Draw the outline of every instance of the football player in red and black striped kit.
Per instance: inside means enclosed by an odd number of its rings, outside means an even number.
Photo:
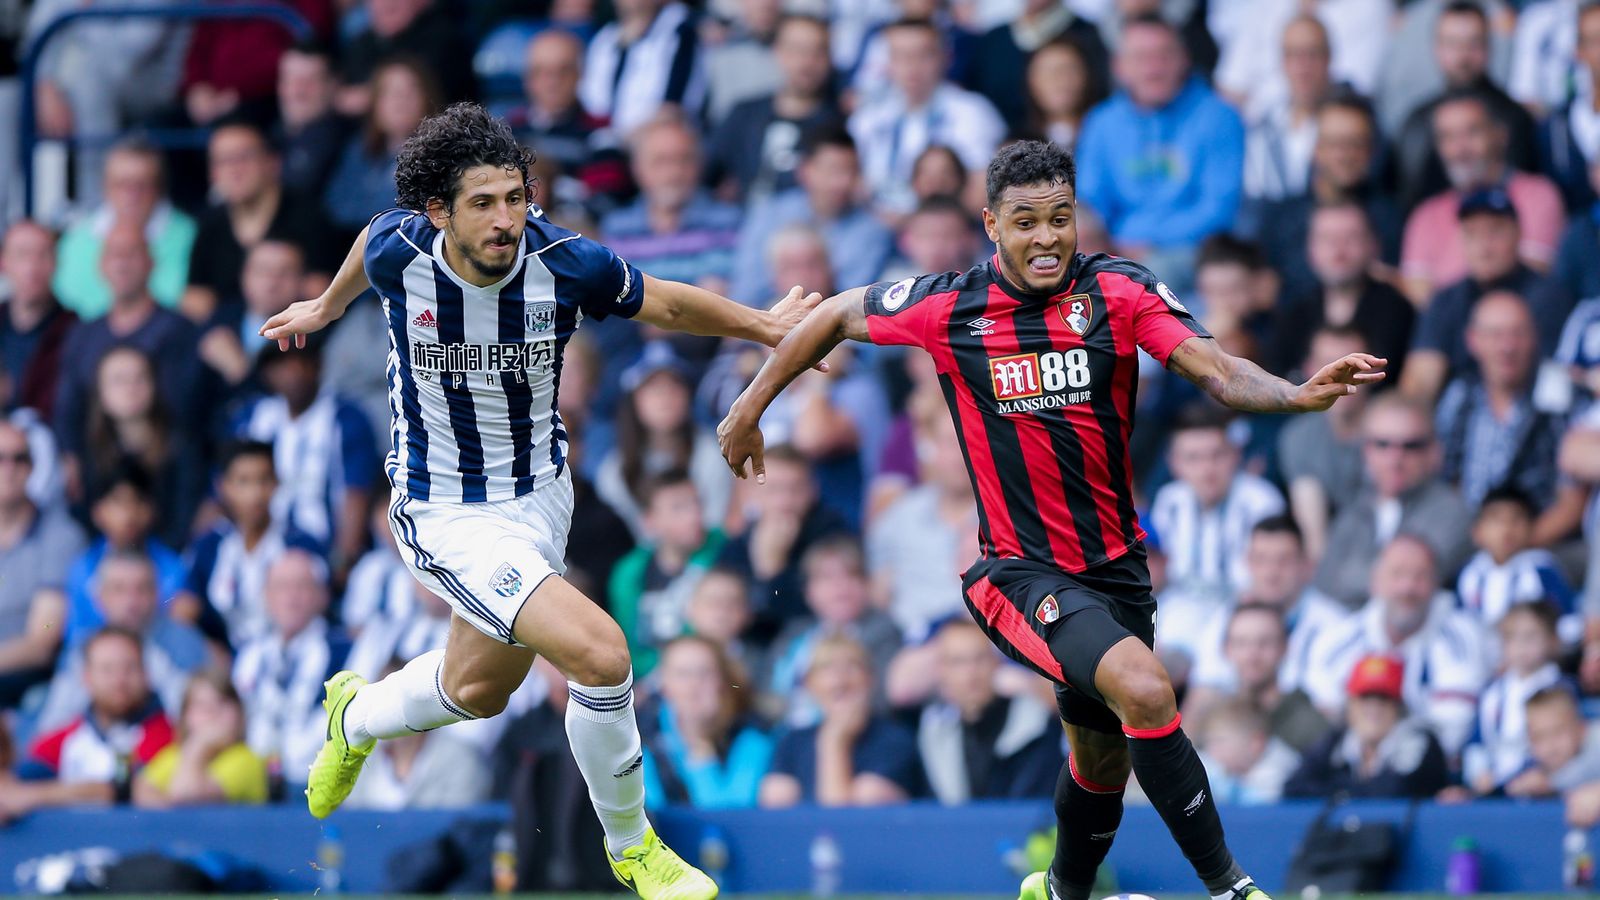
[[[988,169],[984,226],[998,253],[965,273],[944,273],[857,288],[828,299],[786,337],[718,429],[724,455],[741,478],[749,461],[758,482],[764,480],[759,419],[777,393],[844,339],[921,347],[933,355],[978,500],[980,557],[963,575],[966,605],[994,642],[1010,657],[1053,680],[1071,751],[1055,792],[1059,844],[1051,868],[1022,882],[1022,900],[1085,900],[1121,820],[1125,784],[1132,769],[1211,895],[1219,900],[1268,900],[1232,858],[1202,764],[1182,730],[1170,679],[1151,649],[1155,611],[1141,529],[1134,509],[1129,448],[1138,375],[1138,347],[1234,410],[1280,413],[1325,410],[1338,398],[1383,378],[1386,361],[1363,353],[1346,356],[1297,387],[1223,351],[1169,289],[1138,264],[1105,254],[1077,254],[1073,158],[1068,151],[1044,142],[1020,142],[1000,150]]]

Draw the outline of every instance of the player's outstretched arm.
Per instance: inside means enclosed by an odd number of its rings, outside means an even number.
[[[815,366],[842,340],[870,341],[865,310],[866,287],[860,287],[832,297],[819,305],[783,338],[751,383],[735,401],[718,429],[718,439],[724,456],[736,476],[746,478],[745,465],[748,460],[758,483],[764,483],[763,439],[759,429],[760,418],[778,394],[803,372]]]
[[[297,347],[305,347],[305,335],[322,329],[343,315],[351,302],[370,286],[365,270],[364,259],[368,228],[363,228],[326,291],[319,297],[308,300],[298,301],[265,322],[259,332],[265,338],[277,340],[281,350],[287,350],[292,339]]]
[[[774,347],[822,301],[822,296],[815,292],[808,294],[799,286],[792,288],[788,295],[767,310],[754,309],[693,285],[659,279],[645,274],[643,281],[643,304],[634,319],[665,329],[699,335],[739,338]]]
[[[1378,383],[1384,379],[1387,360],[1363,353],[1350,354],[1326,366],[1303,384],[1298,386],[1268,373],[1252,362],[1226,353],[1210,338],[1194,337],[1181,342],[1168,357],[1167,367],[1194,383],[1220,404],[1245,412],[1289,413],[1327,410],[1340,397],[1355,393],[1361,385]]]

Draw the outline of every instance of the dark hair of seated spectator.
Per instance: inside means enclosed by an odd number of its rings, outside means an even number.
[[[1488,491],[1476,512],[1472,527],[1472,539],[1475,546],[1488,553],[1495,564],[1504,565],[1515,555],[1532,546],[1534,524],[1539,516],[1539,509],[1531,497],[1524,491],[1514,485],[1503,485]]]
[[[1199,246],[1195,266],[1195,286],[1205,303],[1203,323],[1224,348],[1235,354],[1255,358],[1259,356],[1269,328],[1267,312],[1276,298],[1278,280],[1259,245],[1225,234],[1218,234],[1204,240]]]
[[[650,477],[667,469],[689,468],[697,434],[692,414],[693,378],[689,366],[664,344],[656,343],[646,348],[644,357],[623,373],[623,385],[628,395],[618,406],[616,429],[617,450],[622,480],[641,508],[649,503],[643,492]]]
[[[159,752],[140,773],[133,786],[133,800],[140,806],[157,808],[222,803],[263,803],[267,800],[268,778],[266,763],[244,744],[245,719],[242,701],[227,671],[214,669],[195,674],[186,688],[177,724],[175,741]]]
[[[784,734],[775,750],[772,769],[761,784],[759,804],[774,809],[808,802],[824,806],[870,806],[902,802],[922,791],[924,779],[916,752],[915,739],[895,722],[873,713],[873,668],[866,646],[846,635],[828,635],[817,641],[806,676],[807,688],[822,710],[821,724]]]
[[[131,550],[142,551],[144,542],[149,536],[155,515],[153,484],[148,471],[134,461],[124,460],[112,469],[101,485],[91,504],[90,513],[93,524],[113,551]]]
[[[959,197],[967,182],[967,170],[960,158],[951,148],[940,144],[935,144],[925,148],[912,165],[911,186],[919,203],[938,197]],[[969,214],[961,207],[964,217]]]
[[[848,150],[853,153],[858,152],[857,144],[847,129],[839,124],[830,122],[807,129],[800,138],[799,151],[801,159],[809,159],[825,148],[836,148]],[[929,151],[924,151],[923,157],[929,156]],[[956,158],[956,165],[960,165],[959,158]]]
[[[150,477],[151,497],[157,517],[154,530],[164,541],[177,547],[186,543],[190,521],[203,492],[203,475],[196,455],[185,451],[186,444],[161,396],[154,361],[137,348],[125,346],[110,350],[96,367],[96,389],[89,397],[86,450],[80,475],[86,493],[92,497],[102,493],[107,481],[125,462],[139,467]]]
[[[1087,112],[1107,97],[1108,88],[1098,67],[1094,65],[1082,43],[1067,32],[1033,51],[1026,64],[1027,110],[1028,137],[1049,141],[1068,148],[1074,145]]]

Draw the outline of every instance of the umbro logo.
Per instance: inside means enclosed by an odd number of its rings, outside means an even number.
[[[1190,816],[1201,807],[1205,799],[1205,793],[1202,789],[1186,806],[1183,811],[1186,816]]]
[[[432,311],[425,309],[411,321],[412,326],[422,328],[437,329],[437,321]]]
[[[971,329],[971,334],[975,336],[982,336],[994,334],[993,327],[998,323],[985,317],[980,317],[969,322],[968,325]]]

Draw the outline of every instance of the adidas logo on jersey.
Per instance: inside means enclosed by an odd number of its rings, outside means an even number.
[[[411,324],[415,327],[437,329],[437,321],[432,311],[426,309],[412,320]]]

